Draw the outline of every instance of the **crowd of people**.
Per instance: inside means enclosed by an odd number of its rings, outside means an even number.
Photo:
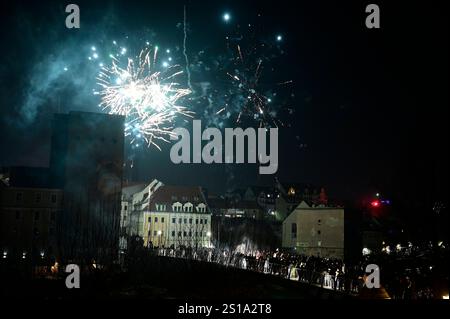
[[[228,267],[233,267],[282,277],[288,279],[293,280],[355,295],[359,294],[364,285],[366,278],[366,265],[375,264],[379,266],[382,285],[393,299],[427,299],[440,298],[436,293],[435,281],[448,282],[448,274],[439,269],[433,269],[433,264],[445,266],[444,255],[448,250],[441,249],[437,252],[418,247],[414,248],[410,247],[406,250],[398,250],[386,253],[386,251],[361,257],[359,261],[351,263],[345,263],[339,259],[303,255],[277,249],[273,251],[263,250],[249,250],[245,251],[239,250],[204,248],[200,249],[184,248],[155,248],[154,252],[161,256],[175,257],[215,263]]]
[[[262,251],[257,250],[244,252],[234,251],[227,249],[221,249],[203,248],[199,249],[183,248],[174,249],[172,248],[154,248],[155,253],[161,256],[189,259],[208,262],[213,262],[228,267],[232,267],[278,276],[288,279],[302,282],[340,291],[357,294],[364,284],[363,277],[364,273],[362,268],[346,266],[342,260],[336,259],[301,255],[279,250],[271,251],[264,250]]]

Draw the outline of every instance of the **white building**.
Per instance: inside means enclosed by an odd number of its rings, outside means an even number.
[[[137,235],[143,238],[144,245],[148,247],[154,246],[163,247],[190,247],[194,248],[207,247],[211,247],[211,214],[209,210],[204,196],[200,187],[173,186],[163,185],[159,182],[133,195],[130,230],[130,235]]]
[[[120,223],[120,249],[123,250],[127,248],[127,239],[128,235],[136,235],[137,233],[132,231],[140,227],[134,227],[133,223],[142,224],[142,214],[138,214],[143,210],[140,204],[145,198],[149,198],[163,183],[155,179],[148,184],[142,183],[127,186],[122,189],[121,214]],[[136,211],[134,208],[136,204]],[[138,213],[133,214],[134,211]],[[142,236],[144,234],[138,234]]]
[[[344,209],[337,207],[327,207],[323,205],[315,206],[309,206],[306,202],[302,201],[288,217],[283,221],[282,240],[283,247],[296,249],[297,252],[301,254],[325,257],[330,257],[343,259],[344,255]]]

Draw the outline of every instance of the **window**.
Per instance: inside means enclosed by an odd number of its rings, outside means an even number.
[[[297,237],[297,225],[296,223],[292,223],[291,226],[291,237],[292,239],[296,239]]]
[[[198,224],[198,219],[196,219],[195,222],[195,224]]]
[[[187,224],[187,218],[184,218],[184,224]]]
[[[51,221],[55,221],[55,217],[56,213],[53,211],[52,210],[50,217]]]
[[[207,219],[205,219],[204,222],[205,226],[207,223]]]
[[[56,194],[52,194],[51,197],[51,201],[54,205],[57,201],[57,197]],[[125,205],[125,209],[126,211],[126,207]]]
[[[172,223],[176,223],[176,218],[172,218]]]
[[[123,220],[126,221],[127,217],[128,216],[124,215]]]
[[[198,236],[198,232],[196,230],[195,234],[196,238]]]
[[[16,200],[17,202],[21,202],[23,198],[23,193],[19,192],[17,193],[16,194]]]
[[[52,236],[54,235],[54,228],[52,227],[50,228],[49,229],[49,235]]]
[[[193,219],[191,217],[189,220],[189,224],[192,224]]]
[[[40,203],[41,202],[42,194],[40,193],[36,193],[35,201],[36,203]]]
[[[182,234],[180,230],[178,233],[178,237],[181,237],[181,233]]]
[[[40,216],[40,212],[38,211],[36,211],[34,216],[34,220],[36,221],[39,220]]]
[[[175,235],[175,231],[172,231],[172,237],[176,236]]]
[[[191,236],[192,238],[192,232],[190,230],[188,234],[190,238]]]
[[[203,219],[200,219],[200,224],[203,224]]]
[[[318,223],[320,226],[321,222],[321,219],[318,219]]]
[[[183,236],[186,237],[187,236],[187,232],[185,231],[183,231]]]
[[[182,222],[182,218],[179,218],[179,224],[183,223]]]
[[[320,235],[321,233],[320,229],[319,231],[318,229],[317,234]]]
[[[161,223],[164,223],[165,220],[163,216],[161,219]]]
[[[151,223],[151,217],[148,217],[148,223]]]
[[[157,235],[157,231],[155,229],[153,232],[153,236],[156,236]]]
[[[16,211],[16,215],[15,213],[16,217],[16,220],[20,219],[21,217],[20,211]]]
[[[155,217],[155,223],[159,222],[158,221],[158,217]]]

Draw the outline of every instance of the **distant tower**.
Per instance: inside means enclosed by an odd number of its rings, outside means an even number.
[[[325,192],[325,190],[322,186],[319,196],[319,204],[327,205],[328,203],[328,198]]]
[[[50,165],[50,179],[54,187],[62,188],[64,193],[63,211],[58,221],[58,245],[60,257],[66,261],[70,260],[89,263],[94,260],[98,263],[110,263],[117,258],[118,251],[124,150],[124,118],[120,116],[96,113],[78,112],[71,112],[67,114],[56,114],[53,120],[53,126]]]

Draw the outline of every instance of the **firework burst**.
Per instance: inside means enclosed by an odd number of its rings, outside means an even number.
[[[101,97],[100,107],[110,113],[126,116],[125,135],[131,137],[131,144],[143,139],[148,146],[153,144],[158,148],[157,141],[163,141],[167,142],[172,134],[174,120],[178,115],[189,116],[194,114],[185,107],[178,104],[180,99],[192,93],[189,89],[182,88],[180,84],[176,82],[176,78],[183,73],[177,65],[165,67],[164,71],[159,71],[157,65],[157,56],[158,50],[156,46],[153,50],[146,49],[142,50],[136,60],[128,57],[126,67],[121,67],[121,61],[112,55],[112,62],[110,67],[102,67],[97,79],[101,89],[97,92]]]

